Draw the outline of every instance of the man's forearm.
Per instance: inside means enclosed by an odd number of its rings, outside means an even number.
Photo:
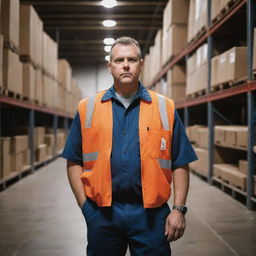
[[[176,205],[183,205],[187,202],[186,201],[189,185],[189,170],[188,165],[184,165],[186,166],[183,166],[174,170],[173,172],[173,176],[174,194],[174,200],[173,204]]]
[[[69,161],[67,163],[67,171],[69,182],[76,199],[79,206],[82,207],[83,204],[86,199],[85,193],[84,191],[84,187],[80,177],[83,171],[82,167]]]

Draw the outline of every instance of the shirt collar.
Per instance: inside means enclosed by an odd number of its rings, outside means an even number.
[[[152,102],[151,96],[150,95],[148,91],[143,85],[142,83],[139,83],[139,89],[137,94],[135,98],[139,98],[147,102]],[[114,98],[115,99],[117,99],[115,92],[114,86],[111,86],[106,92],[102,98],[102,100],[100,101],[104,102]]]

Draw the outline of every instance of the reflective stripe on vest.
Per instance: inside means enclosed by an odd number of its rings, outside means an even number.
[[[96,161],[98,157],[98,152],[94,152],[90,153],[83,153],[83,160],[84,162],[91,161]]]
[[[165,100],[165,97],[161,95],[157,94],[156,94],[158,98],[159,111],[160,113],[162,123],[164,130],[170,130],[168,116],[167,112],[167,108]]]
[[[85,128],[90,128],[92,124],[92,117],[94,109],[96,95],[92,96],[91,95],[88,99],[88,101],[86,111],[86,119]]]
[[[158,159],[160,166],[162,169],[171,169],[172,167],[172,161],[171,160],[159,159]]]

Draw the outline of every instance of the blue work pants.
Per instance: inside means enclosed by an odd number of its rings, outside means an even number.
[[[98,207],[94,201],[87,199],[82,208],[82,211],[87,224],[87,235],[88,239],[87,252],[87,256],[125,256],[128,245],[131,255],[132,256],[170,256],[171,254],[170,244],[168,243],[164,234],[165,228],[165,222],[170,210],[170,209],[167,203],[160,207],[149,209],[145,209],[141,203],[125,203],[114,201],[111,207]]]

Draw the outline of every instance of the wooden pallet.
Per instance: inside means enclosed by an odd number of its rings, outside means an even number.
[[[217,16],[212,19],[212,25],[215,25],[217,23],[226,15],[240,2],[242,1],[240,0],[230,0],[225,7],[223,7],[217,15]]]
[[[10,49],[12,51],[16,54],[19,55],[19,50],[17,46],[11,41],[7,41],[9,42],[4,42],[4,48]]]
[[[21,62],[28,63],[29,62],[34,68],[35,69],[40,69],[40,66],[33,61],[35,60],[32,60],[30,56],[25,55],[21,55],[20,58]]]
[[[20,100],[23,100],[24,99],[23,95],[19,94],[21,93],[14,92],[10,90],[4,88],[0,88],[0,94],[3,95],[7,96],[8,97]]]
[[[196,34],[189,42],[188,45],[190,45],[199,40],[199,38],[203,36],[206,32],[207,31],[207,27],[205,26],[203,26]]]
[[[199,97],[206,94],[206,89],[202,89],[200,90],[195,92],[187,95],[189,99],[190,98],[194,98]]]
[[[246,82],[247,78],[245,77],[244,77],[240,79],[235,81],[233,80],[232,80],[222,83],[212,86],[211,89],[212,92],[217,91],[219,91],[230,88],[231,87],[240,85]]]

